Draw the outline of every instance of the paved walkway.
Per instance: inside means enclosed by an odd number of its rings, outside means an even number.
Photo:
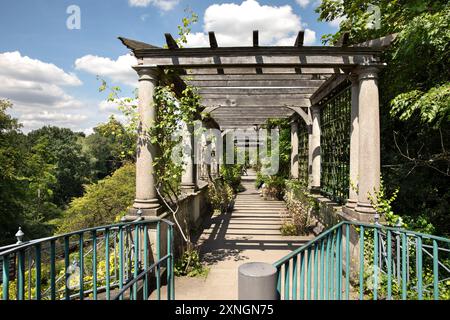
[[[214,215],[205,223],[206,227],[199,240],[203,260],[210,268],[207,278],[190,278],[186,277],[176,278],[176,300],[190,299],[195,300],[237,299],[237,274],[239,265],[249,262],[265,262],[272,263],[283,257],[312,238],[310,237],[282,237],[279,230],[283,222],[283,218],[286,214],[286,209],[283,201],[264,201],[255,187],[255,172],[249,170],[248,175],[243,177],[242,181],[245,191],[238,194],[236,198],[234,209],[231,213]]]

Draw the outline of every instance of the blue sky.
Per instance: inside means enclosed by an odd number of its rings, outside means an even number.
[[[260,41],[264,44],[291,44],[298,29],[306,29],[306,44],[319,46],[321,35],[337,31],[337,24],[317,22],[318,15],[313,11],[321,0],[293,0],[289,1],[247,0],[212,1],[208,0],[38,0],[9,0],[0,2],[0,80],[3,84],[0,88],[0,98],[9,98],[14,104],[14,108],[9,112],[23,123],[25,132],[47,124],[68,127],[74,130],[89,132],[95,125],[106,120],[111,113],[117,114],[115,106],[104,101],[105,95],[98,92],[99,83],[96,79],[96,74],[106,79],[109,83],[123,87],[125,95],[130,94],[135,85],[135,73],[130,67],[134,62],[128,51],[116,37],[123,36],[160,46],[164,44],[164,32],[170,32],[176,36],[178,25],[185,14],[184,10],[187,6],[199,15],[199,22],[194,25],[189,41],[190,46],[204,46],[207,40],[205,31],[215,31],[219,45],[250,45],[251,30],[260,29]],[[80,7],[80,29],[69,30],[65,23],[70,15],[66,11],[71,4]]]

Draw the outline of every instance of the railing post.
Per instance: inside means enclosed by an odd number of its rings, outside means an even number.
[[[257,262],[250,263],[246,263],[240,266],[238,270],[238,300],[278,300],[277,281],[277,277],[278,273],[276,268],[270,264]]]

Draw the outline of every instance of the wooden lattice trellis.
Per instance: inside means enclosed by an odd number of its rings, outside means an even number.
[[[351,87],[347,86],[341,91],[323,103],[321,110],[321,192],[328,197],[339,203],[344,203],[348,197],[349,189],[349,167],[350,145],[351,102]]]

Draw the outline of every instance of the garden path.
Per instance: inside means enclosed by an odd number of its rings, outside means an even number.
[[[199,240],[201,247],[202,260],[210,269],[207,278],[199,278],[177,277],[175,284],[175,296],[178,301],[187,299],[198,300],[237,299],[238,287],[238,268],[241,264],[249,262],[262,262],[273,263],[308,241],[312,238],[308,236],[288,237],[282,236],[279,230],[286,215],[286,207],[284,201],[267,201],[262,198],[259,192],[255,187],[256,173],[252,170],[248,170],[248,175],[242,176],[242,184],[245,190],[236,196],[233,212],[222,214],[215,214],[206,222],[204,230]]]

